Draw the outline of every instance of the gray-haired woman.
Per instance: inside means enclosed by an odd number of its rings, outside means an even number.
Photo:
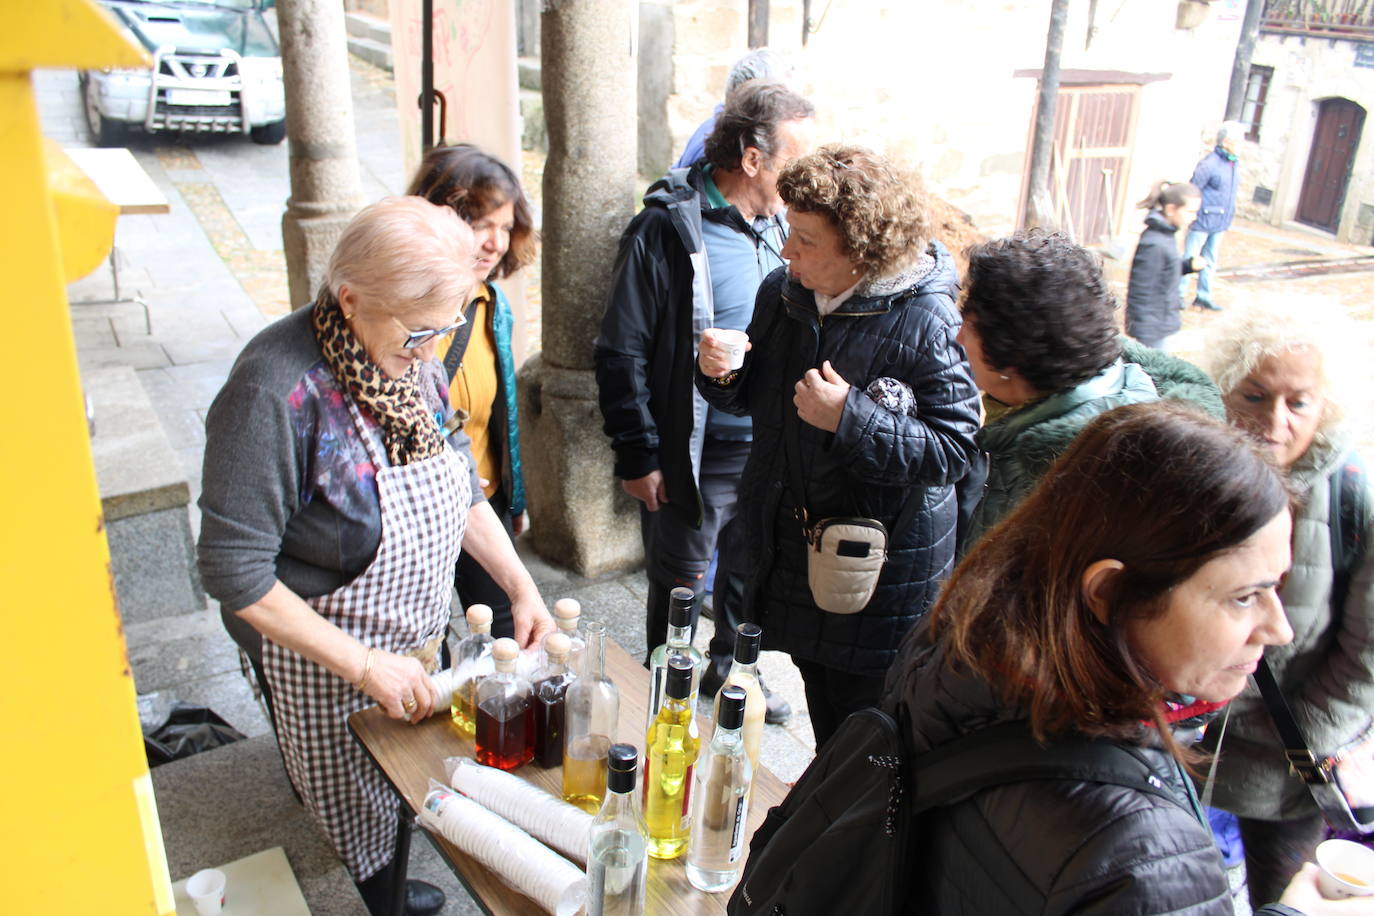
[[[1276,463],[1287,470],[1298,504],[1294,524],[1292,569],[1280,593],[1295,635],[1292,644],[1271,647],[1265,655],[1314,752],[1322,756],[1340,753],[1374,734],[1374,557],[1365,545],[1359,558],[1343,544],[1367,545],[1371,532],[1369,483],[1353,447],[1352,407],[1368,388],[1358,377],[1361,333],[1336,305],[1285,297],[1280,303],[1253,305],[1217,327],[1207,345],[1207,367],[1222,391],[1229,418],[1270,451]],[[1273,900],[1323,837],[1326,827],[1304,783],[1292,774],[1259,694],[1252,687],[1234,701],[1221,743],[1214,802],[1239,816],[1251,901]],[[1214,745],[1223,729],[1214,727],[1207,738]],[[1338,537],[1342,516],[1353,530]]]

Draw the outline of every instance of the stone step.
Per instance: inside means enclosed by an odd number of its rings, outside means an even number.
[[[349,36],[377,42],[389,45],[391,41],[391,25],[389,21],[362,12],[351,12],[346,14],[346,28]]]
[[[370,39],[350,36],[348,40],[349,53],[373,65],[389,72],[393,72],[393,57],[390,44]]]
[[[519,93],[519,102],[522,121],[522,136],[521,141],[522,149],[547,153],[548,149],[548,141],[544,115],[542,93],[522,89]]]
[[[518,80],[519,88],[523,90],[542,91],[542,80],[541,63],[539,58],[529,57],[522,57],[517,60],[518,70]]]

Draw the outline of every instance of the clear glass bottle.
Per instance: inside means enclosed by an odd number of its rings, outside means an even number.
[[[645,742],[645,774],[643,791],[645,818],[649,832],[649,856],[660,859],[676,859],[686,848],[690,834],[691,820],[690,800],[693,770],[700,749],[700,740],[691,697],[695,669],[686,657],[678,655],[668,658],[665,698],[654,722],[647,731]]]
[[[752,769],[757,772],[761,739],[766,713],[766,699],[761,688],[757,666],[761,640],[761,628],[754,623],[743,623],[737,626],[733,660],[729,672],[722,686],[737,686],[743,689],[747,697],[741,733]],[[714,717],[718,727],[721,719],[720,696],[718,692]]]
[[[581,616],[581,605],[576,599],[562,598],[555,601],[553,614],[558,632],[567,636],[570,642],[570,647],[567,665],[574,675],[581,676],[586,647],[586,633],[580,626]]]
[[[664,699],[668,662],[671,657],[680,656],[689,659],[693,667],[689,703],[694,706],[697,698],[701,673],[704,669],[704,655],[691,643],[691,612],[695,598],[691,589],[684,587],[676,587],[670,592],[668,629],[665,643],[655,648],[650,658],[650,693],[647,714],[646,728],[653,723]]]
[[[450,704],[451,718],[456,728],[465,736],[474,737],[476,728],[475,709],[475,690],[478,681],[492,672],[494,667],[491,657],[491,649],[494,641],[490,634],[492,619],[492,610],[488,605],[474,604],[466,609],[465,614],[470,634],[459,642],[454,651],[452,668],[456,673],[457,685],[452,694]]]
[[[745,846],[746,821],[753,770],[740,729],[746,720],[747,694],[741,687],[727,684],[718,692],[716,726],[705,761],[697,767],[694,804],[686,871],[689,882],[698,890],[713,893],[727,890],[736,880]]]
[[[635,795],[638,755],[634,746],[616,743],[609,748],[606,797],[590,828],[587,868],[588,882],[587,916],[638,916],[644,912],[646,903],[647,853],[648,835],[644,819]]]
[[[534,753],[534,704],[530,683],[516,673],[516,662],[520,651],[514,639],[502,638],[495,641],[492,650],[495,670],[478,684],[476,694],[476,760],[482,764],[506,770],[512,770],[530,761]]]
[[[567,664],[570,644],[566,635],[556,632],[546,637],[543,645],[546,663],[535,675],[533,684],[535,716],[535,760],[539,766],[547,768],[557,767],[563,763],[566,691],[575,679]]]
[[[579,673],[565,694],[565,740],[563,760],[563,796],[565,800],[594,814],[602,805],[607,779],[607,756],[615,734],[619,713],[619,697],[616,685],[605,675],[605,625],[596,621],[588,621],[585,626],[586,643],[584,673]]]

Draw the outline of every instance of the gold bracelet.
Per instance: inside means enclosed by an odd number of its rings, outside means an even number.
[[[716,386],[725,387],[733,384],[738,378],[740,374],[740,370],[732,370],[725,375],[720,377],[708,377],[709,381]]]
[[[366,657],[363,672],[360,680],[356,685],[356,689],[361,692],[364,688],[369,679],[374,664],[376,647],[369,647]]]

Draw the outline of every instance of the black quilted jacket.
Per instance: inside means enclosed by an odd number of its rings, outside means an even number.
[[[955,805],[932,809],[921,816],[908,911],[943,916],[985,916],[989,914],[1068,914],[1098,916],[1181,914],[1188,916],[1232,916],[1233,908],[1219,853],[1179,767],[1142,726],[1141,752],[1151,763],[1160,782],[1177,796],[1177,803],[1127,787],[1067,779],[1028,781],[986,789]],[[1019,717],[1002,706],[987,683],[949,670],[939,651],[922,642],[918,633],[888,684],[906,705],[913,753],[919,754],[981,729]],[[1300,915],[1292,908],[1270,905],[1260,911],[1263,916]]]
[[[754,446],[742,479],[740,513],[745,525],[749,576],[746,612],[762,626],[764,645],[831,668],[870,675],[881,674],[893,660],[902,637],[931,604],[954,559],[956,508],[953,485],[967,472],[979,418],[976,389],[962,348],[955,341],[961,320],[952,302],[959,282],[948,252],[937,241],[930,246],[936,268],[911,286],[883,295],[857,295],[821,320],[812,293],[778,269],[761,285],[749,334],[753,346],[736,381],[721,387],[697,371],[698,390],[717,408],[753,417]],[[793,509],[802,502],[794,490],[783,439],[785,415],[800,424],[800,463],[810,517],[860,516],[880,519],[889,529],[889,558],[870,604],[857,615],[834,615],[815,607],[807,580],[805,543]],[[806,370],[826,361],[852,386],[837,433],[828,433],[797,420],[793,387]],[[915,416],[899,415],[878,405],[864,390],[879,377],[896,378],[915,392]],[[891,531],[909,494],[921,501],[913,523],[904,531]]]

